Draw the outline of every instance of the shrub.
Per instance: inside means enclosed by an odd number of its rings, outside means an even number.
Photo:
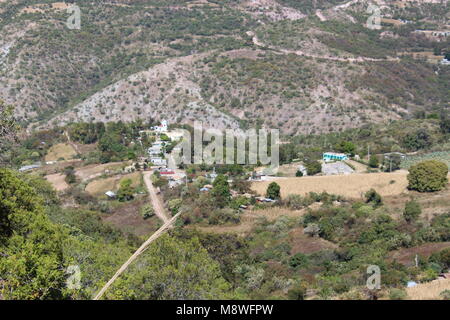
[[[269,184],[269,185],[266,192],[266,197],[272,199],[279,199],[280,197],[280,186],[275,182],[273,182]]]
[[[307,174],[310,175],[314,175],[320,173],[322,170],[322,166],[320,162],[318,161],[309,161],[305,163],[305,167],[307,170]]]
[[[144,205],[141,209],[140,211],[143,218],[143,219],[147,219],[155,215],[154,209],[152,205]]]
[[[302,171],[298,170],[297,169],[296,175],[295,173],[296,177],[302,177],[303,175]]]
[[[288,292],[288,299],[293,300],[304,300],[305,296],[306,296],[307,288],[305,284],[303,283],[299,283],[291,288]]]
[[[382,205],[382,199],[380,195],[373,189],[371,189],[365,193],[366,203],[369,203],[373,205],[373,207],[378,207]]]
[[[131,200],[134,198],[133,189],[131,185],[132,184],[132,180],[130,179],[124,179],[124,180],[120,182],[120,187],[118,191],[117,196],[118,200],[122,202]]]
[[[392,300],[404,300],[407,298],[407,294],[404,290],[395,288],[394,288],[390,290],[389,295],[389,299]]]
[[[427,160],[429,161],[424,161],[412,166],[409,170],[409,173],[407,177],[409,183],[408,185],[408,189],[417,191],[422,192],[431,192],[438,191],[444,188],[449,180],[447,180],[448,168],[445,163],[435,160]]]
[[[304,230],[304,234],[306,234],[315,237],[313,236],[318,236],[320,232],[320,227],[315,223],[310,223]]]
[[[448,289],[443,291],[439,294],[440,298],[441,296],[443,300],[450,300],[450,289],[449,291]]]
[[[377,156],[375,155],[371,155],[370,158],[369,162],[369,166],[372,168],[378,168],[379,166],[379,160]]]
[[[308,257],[304,254],[300,253],[298,253],[296,254],[290,258],[289,263],[290,267],[294,268],[302,268],[307,266],[309,262],[309,261]]]
[[[403,215],[406,221],[409,222],[416,220],[420,215],[422,211],[419,203],[413,200],[406,202],[404,210]]]

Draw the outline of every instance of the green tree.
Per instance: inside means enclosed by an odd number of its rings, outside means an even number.
[[[320,173],[322,169],[322,165],[321,164],[319,161],[309,161],[305,163],[305,167],[309,176],[314,175]]]
[[[134,197],[134,191],[132,187],[132,180],[130,179],[125,179],[120,182],[120,187],[118,191],[117,196],[118,200],[122,202],[132,200]]]
[[[379,160],[377,156],[375,155],[371,155],[369,161],[369,166],[372,168],[378,168],[379,166]]]
[[[403,142],[404,146],[410,150],[416,150],[423,149],[430,145],[431,137],[429,133],[424,129],[419,129],[414,132],[410,132],[404,137]]]
[[[66,278],[62,246],[62,242],[65,236],[59,227],[50,222],[44,211],[44,201],[26,181],[22,180],[12,171],[5,169],[0,169],[0,278],[2,282],[0,292],[4,299],[61,299],[66,297],[65,282]]]
[[[352,156],[354,156],[355,155],[356,147],[352,142],[348,141],[340,141],[335,147],[336,151],[351,155]]]
[[[213,189],[211,190],[211,194],[215,199],[216,203],[218,207],[222,208],[228,205],[231,199],[230,187],[229,186],[227,179],[223,174],[219,174],[215,179],[213,183]]]
[[[406,221],[409,222],[416,220],[420,215],[422,212],[420,204],[414,200],[409,200],[405,205],[403,215]]]
[[[269,184],[266,192],[266,197],[274,200],[276,199],[280,199],[280,186],[275,182],[273,182]]]
[[[438,191],[444,188],[448,182],[447,176],[448,172],[448,168],[446,164],[442,162],[435,160],[427,160],[414,165],[410,167],[408,176],[407,177],[409,183],[408,185],[408,189],[417,191],[422,192],[431,192]]]

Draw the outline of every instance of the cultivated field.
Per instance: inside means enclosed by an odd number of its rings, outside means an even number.
[[[392,173],[378,173],[364,174],[362,173],[356,174],[329,176],[319,176],[292,178],[273,178],[267,181],[255,182],[252,185],[252,189],[261,195],[264,195],[269,184],[273,181],[277,182],[281,188],[281,196],[285,197],[290,194],[295,194],[304,195],[310,192],[315,192],[319,193],[324,191],[329,193],[343,196],[349,198],[361,198],[366,191],[373,188],[383,196],[397,195],[407,191],[407,171],[400,171]]]
[[[450,279],[449,278],[445,279],[437,279],[427,283],[418,284],[417,286],[409,288],[405,288],[409,298],[413,300],[430,300],[443,299],[439,295],[442,291],[446,290],[450,290]]]
[[[82,180],[87,180],[95,178],[100,176],[105,173],[105,170],[110,170],[108,171],[116,170],[128,165],[130,163],[128,162],[111,162],[113,163],[100,164],[96,164],[90,165],[77,169],[76,172],[77,177],[81,179]]]
[[[69,186],[65,181],[65,175],[58,173],[57,174],[53,174],[45,176],[45,177],[52,185],[56,191],[62,191],[66,190]]]
[[[50,148],[46,156],[45,157],[45,161],[56,161],[62,158],[65,160],[69,160],[73,158],[77,153],[75,149],[69,144],[64,143],[60,143],[55,145]]]
[[[142,176],[140,172],[135,172],[129,174],[123,175],[119,175],[112,177],[102,179],[98,179],[91,182],[86,186],[85,190],[92,195],[97,196],[102,195],[108,191],[117,191],[120,186],[120,182],[125,179],[132,179],[132,187],[138,187],[141,183],[141,178]]]

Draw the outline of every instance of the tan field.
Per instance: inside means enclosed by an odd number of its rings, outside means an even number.
[[[45,161],[56,161],[61,158],[64,158],[64,160],[68,160],[73,158],[77,153],[75,149],[69,144],[64,143],[60,143],[55,145],[50,148],[46,156],[45,157]]]
[[[86,186],[85,190],[90,194],[98,196],[103,194],[108,191],[118,191],[121,181],[125,179],[132,179],[132,187],[136,187],[140,185],[141,181],[141,176],[142,176],[140,172],[135,172],[129,174],[123,175],[119,175],[103,179],[98,179],[91,182]]]
[[[450,290],[450,279],[437,279],[427,283],[418,284],[417,286],[409,288],[405,288],[409,298],[413,300],[430,300],[443,299],[439,296],[442,291],[446,290]]]
[[[105,170],[110,170],[110,171],[119,169],[122,167],[126,166],[130,163],[128,162],[110,162],[112,163],[100,164],[96,164],[90,165],[77,169],[76,172],[77,177],[78,177],[83,180],[87,180],[95,178],[100,176],[105,173]]]
[[[361,198],[365,192],[373,187],[380,195],[384,196],[397,195],[407,191],[407,171],[399,171],[392,173],[373,173],[369,174],[359,173],[347,175],[325,176],[318,176],[294,178],[274,178],[267,181],[255,182],[252,185],[252,189],[261,195],[264,195],[269,184],[274,181],[280,185],[282,199],[290,194],[295,194],[304,195],[310,192],[314,192],[319,193],[324,191],[329,193],[343,196],[349,198]]]
[[[62,191],[66,190],[69,186],[65,181],[65,175],[58,173],[57,174],[53,174],[45,176],[45,177],[52,185],[56,191]]]

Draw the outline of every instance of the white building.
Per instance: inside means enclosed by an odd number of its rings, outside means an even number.
[[[166,166],[167,164],[167,160],[163,158],[159,157],[151,157],[150,160],[151,163],[157,166]]]
[[[153,127],[152,128],[155,132],[160,133],[164,133],[168,132],[168,122],[166,120],[162,120],[161,123],[161,125]]]

